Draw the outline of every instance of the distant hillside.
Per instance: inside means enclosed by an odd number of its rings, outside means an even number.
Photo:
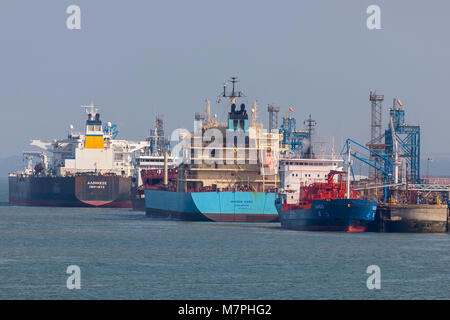
[[[14,172],[20,169],[23,169],[24,165],[23,161],[21,156],[11,156],[4,158],[0,158],[0,177],[7,177],[8,173]]]

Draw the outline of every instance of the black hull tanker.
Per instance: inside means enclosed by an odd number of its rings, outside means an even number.
[[[52,206],[75,207],[105,207],[128,208],[132,208],[131,195],[131,177],[114,176],[82,175],[70,177],[49,177],[9,175],[9,202],[14,204],[34,206]]]
[[[85,106],[88,117],[85,127],[85,134],[73,134],[71,125],[67,138],[49,141],[31,140],[29,144],[44,151],[36,151],[24,152],[24,159],[28,160],[28,164],[25,169],[9,175],[9,203],[33,206],[95,207],[109,207],[132,208],[132,182],[133,176],[132,153],[147,145],[147,142],[133,142],[115,139],[118,131],[114,131],[115,125],[108,123],[104,128],[97,108],[92,104],[89,106]],[[41,161],[36,163],[36,157]]]

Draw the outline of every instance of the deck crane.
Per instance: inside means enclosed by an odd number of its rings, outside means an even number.
[[[347,166],[348,175],[347,182],[347,192],[349,195],[350,183],[350,173],[352,173],[353,178],[355,181],[352,165],[352,157],[382,172],[384,179],[384,186],[375,186],[384,188],[384,202],[387,198],[387,189],[388,185],[393,185],[393,186],[398,184],[398,161],[392,161],[387,157],[373,150],[368,148],[352,139],[348,138],[345,143],[343,148],[341,152],[341,156],[343,156],[345,165]],[[375,162],[373,156],[372,158],[363,156],[358,153],[351,148],[352,144],[370,153],[368,155],[373,155],[379,158],[384,165],[380,166]]]

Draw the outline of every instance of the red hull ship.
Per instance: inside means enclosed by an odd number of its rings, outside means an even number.
[[[309,186],[303,188],[298,203],[292,204],[286,203],[286,196],[284,195],[277,199],[276,206],[280,218],[281,226],[284,228],[298,230],[363,232],[366,231],[368,224],[375,219],[375,215],[377,202],[373,201],[360,199],[355,192],[346,186],[342,177],[344,173],[339,171],[330,171],[326,183],[314,183]],[[335,184],[334,179],[335,174],[339,174],[339,182]]]

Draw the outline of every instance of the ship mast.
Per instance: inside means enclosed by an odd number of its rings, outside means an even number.
[[[93,120],[90,118],[93,118],[98,112],[98,107],[95,106],[93,102],[92,101],[90,105],[83,105],[80,107],[85,108],[85,112],[88,114],[89,120]]]
[[[230,99],[233,103],[234,102],[236,98],[245,96],[244,95],[241,91],[236,91],[235,83],[239,82],[239,81],[237,77],[232,76],[231,78],[230,76],[230,81],[232,84],[232,88],[231,93],[227,93],[226,91],[227,83],[225,82],[223,86],[223,92],[222,97]]]

